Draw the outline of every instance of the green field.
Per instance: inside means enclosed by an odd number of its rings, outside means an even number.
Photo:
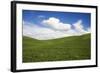
[[[90,59],[91,57],[91,44],[90,46],[91,41],[90,34],[85,34],[87,35],[78,36],[74,36],[57,39],[49,40],[38,40],[31,38],[23,36],[23,62],[37,62],[52,61],[60,61],[75,60],[81,60]]]

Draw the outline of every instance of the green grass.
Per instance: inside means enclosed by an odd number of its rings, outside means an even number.
[[[31,38],[23,36],[23,62],[36,62],[51,61],[60,61],[75,60],[81,60],[90,59],[91,57],[91,51],[90,53],[91,49],[90,50],[91,46],[90,43],[91,41],[90,34],[85,34],[87,35],[77,36],[67,37],[58,39],[50,40],[38,40]]]

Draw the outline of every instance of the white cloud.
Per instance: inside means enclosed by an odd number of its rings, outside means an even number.
[[[60,20],[54,17],[52,17],[46,20],[42,20],[44,21],[42,22],[44,26],[47,26],[53,29],[58,30],[70,30],[71,29],[71,25],[69,24],[62,23]]]
[[[85,33],[88,32],[84,30],[84,26],[82,24],[82,20],[78,20],[77,22],[73,24],[74,27],[77,32],[81,33]]]
[[[47,26],[51,28],[43,27],[39,26],[34,24],[23,21],[23,35],[26,36],[40,40],[46,40],[60,38],[71,36],[76,36],[88,33],[90,33],[90,28],[87,28],[87,32],[85,29],[84,31],[84,26],[82,24],[82,20],[79,20],[75,23],[71,25],[72,24],[66,24],[62,23],[59,19],[52,17],[47,20],[43,20],[42,24],[43,23],[46,23],[42,25]]]
[[[26,36],[34,38],[40,40],[44,40],[51,39],[60,38],[65,36],[65,34],[59,31],[54,30],[47,28],[41,27],[34,24],[31,24],[27,22],[24,22],[23,27],[23,35]]]

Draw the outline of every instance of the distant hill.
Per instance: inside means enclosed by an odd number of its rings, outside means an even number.
[[[49,61],[60,61],[64,60],[62,61],[71,60],[79,60],[90,59],[91,55],[90,54],[91,48],[90,50],[91,46],[90,44],[91,42],[91,34],[87,34],[79,36],[74,36],[57,39],[49,40],[38,40],[24,36],[23,37],[23,62],[34,62]]]

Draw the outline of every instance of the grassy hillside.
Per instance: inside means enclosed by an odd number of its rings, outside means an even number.
[[[50,61],[60,61],[64,60],[62,61],[71,60],[79,60],[90,59],[90,55],[91,57],[90,53],[91,49],[90,48],[91,46],[90,44],[91,40],[90,42],[91,37],[90,39],[90,34],[85,34],[87,35],[77,36],[67,37],[58,39],[50,40],[38,40],[31,38],[23,36],[23,62],[35,62]]]

